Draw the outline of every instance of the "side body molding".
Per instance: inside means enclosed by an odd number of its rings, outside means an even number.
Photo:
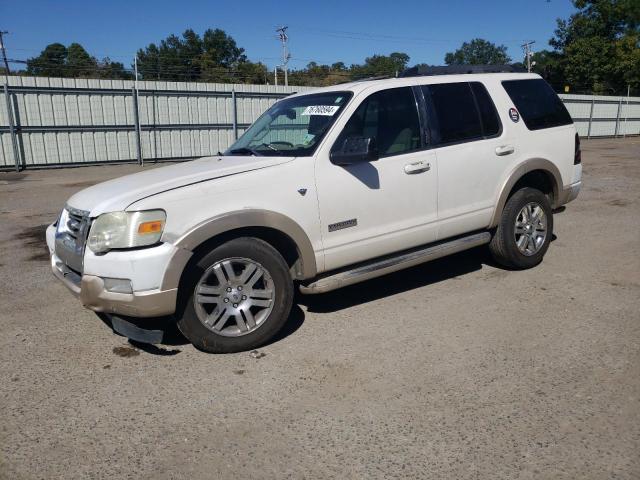
[[[508,176],[503,185],[493,214],[489,228],[493,228],[497,226],[510,192],[517,182],[527,173],[536,170],[541,170],[547,172],[552,177],[553,195],[553,208],[559,206],[559,201],[560,197],[563,192],[563,181],[559,170],[551,161],[539,158],[535,158],[526,161],[517,166]]]
[[[282,214],[272,211],[253,209],[244,209],[238,211],[228,212],[205,221],[197,225],[173,242],[179,253],[172,258],[165,274],[162,284],[162,288],[169,288],[174,283],[174,288],[178,286],[180,277],[194,249],[206,241],[218,235],[237,229],[251,227],[264,227],[273,229],[285,234],[295,243],[300,258],[295,273],[296,279],[307,279],[315,277],[317,273],[317,268],[314,250],[307,235],[300,225],[290,218]]]

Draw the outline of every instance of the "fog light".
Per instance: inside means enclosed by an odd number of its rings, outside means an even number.
[[[107,278],[103,278],[104,287],[107,291],[115,293],[119,293],[132,294],[132,285],[130,279]]]

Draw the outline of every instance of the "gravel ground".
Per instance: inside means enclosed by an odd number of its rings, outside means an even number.
[[[640,470],[640,138],[583,141],[585,185],[579,198],[556,216],[556,237],[542,266],[520,273],[495,268],[481,248],[318,297],[300,297],[284,335],[258,354],[207,355],[176,339],[176,344],[144,348],[115,335],[95,314],[86,310],[50,274],[42,233],[72,193],[94,183],[138,170],[137,166],[126,165],[0,174],[0,402],[0,477],[15,479],[98,478],[344,478],[638,479]]]

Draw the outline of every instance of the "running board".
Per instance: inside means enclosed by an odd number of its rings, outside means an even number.
[[[366,264],[361,264],[351,269],[332,274],[318,279],[307,285],[300,285],[300,291],[305,294],[316,294],[328,292],[345,286],[357,283],[420,264],[485,244],[489,243],[491,236],[489,232],[483,232],[441,243],[417,250],[401,253],[397,255],[376,260]]]

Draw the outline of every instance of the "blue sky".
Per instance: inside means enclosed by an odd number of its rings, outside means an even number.
[[[443,64],[445,52],[455,50],[463,41],[479,37],[507,46],[511,58],[522,59],[521,43],[525,40],[536,40],[535,50],[546,48],[558,17],[567,18],[574,10],[570,0],[525,0],[497,1],[481,0],[451,1],[371,0],[364,2],[327,0],[314,2],[284,0],[276,3],[251,0],[235,1],[120,1],[62,1],[25,0],[0,2],[0,28],[10,32],[5,41],[9,58],[23,59],[36,55],[50,42],[80,43],[93,55],[100,58],[108,56],[129,66],[137,48],[156,42],[172,33],[178,34],[190,27],[200,33],[207,28],[221,28],[234,37],[251,60],[275,65],[281,52],[274,30],[281,24],[289,26],[291,66],[298,69],[313,59],[323,64],[342,60],[345,64],[361,63],[366,56],[402,51],[410,55],[412,63]]]

